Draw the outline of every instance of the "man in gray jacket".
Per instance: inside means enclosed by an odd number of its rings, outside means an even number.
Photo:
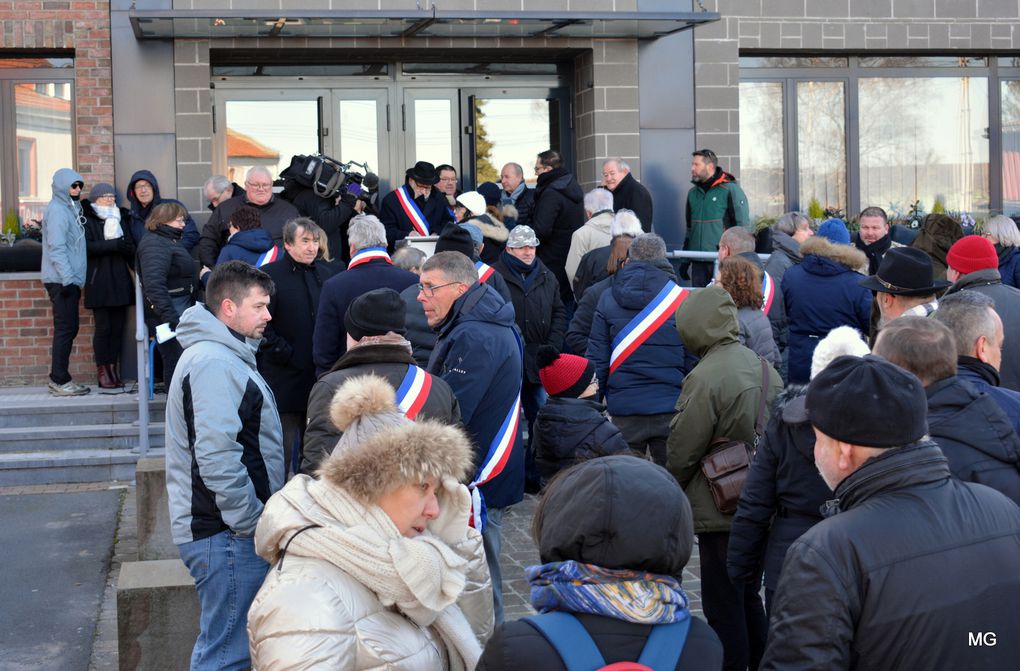
[[[68,369],[72,346],[79,329],[78,305],[85,280],[87,261],[83,214],[79,201],[84,185],[82,176],[68,167],[55,171],[52,183],[53,196],[45,211],[42,228],[43,246],[41,269],[42,280],[53,306],[54,321],[51,368],[48,387],[50,394],[57,396],[75,396],[89,394],[90,388],[73,381]]]
[[[255,552],[254,533],[267,499],[284,485],[282,429],[274,396],[257,369],[255,353],[271,316],[267,308],[275,287],[268,275],[237,259],[220,265],[212,272],[206,290],[206,304],[198,304],[184,311],[175,334],[184,349],[169,390],[166,411],[166,470],[172,537],[196,583],[201,605],[200,633],[192,654],[191,669],[247,669],[250,663],[245,622],[247,612],[269,567]]]

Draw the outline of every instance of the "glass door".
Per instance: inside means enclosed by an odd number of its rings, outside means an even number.
[[[331,133],[332,157],[343,162],[367,163],[371,170],[380,177],[380,193],[384,194],[393,189],[392,177],[391,134],[393,121],[388,89],[383,88],[367,89],[333,89],[333,118],[337,123]],[[360,172],[365,172],[360,168],[354,167]]]
[[[403,103],[401,107],[401,129],[404,134],[404,160],[396,166],[395,177],[403,174],[403,170],[419,161],[426,161],[434,165],[449,164],[458,169],[458,175],[464,172],[459,162],[460,151],[459,112],[458,108],[459,96],[458,89],[405,88],[403,92]]]

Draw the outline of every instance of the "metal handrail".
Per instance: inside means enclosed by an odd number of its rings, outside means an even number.
[[[145,457],[150,449],[149,432],[149,411],[148,396],[150,368],[148,364],[148,329],[145,323],[142,290],[138,274],[134,273],[134,280],[136,317],[135,321],[136,329],[135,335],[136,343],[137,377],[138,381],[136,394],[138,405],[139,445],[140,456]]]
[[[699,261],[715,261],[718,257],[718,251],[701,251],[675,250],[671,252],[667,252],[666,257],[670,259],[675,259]],[[767,261],[771,254],[760,254],[756,255],[763,261]]]

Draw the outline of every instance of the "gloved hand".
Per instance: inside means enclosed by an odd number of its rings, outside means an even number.
[[[439,505],[439,513],[436,519],[429,523],[429,530],[436,536],[449,545],[456,545],[464,541],[467,536],[471,506],[471,497],[467,487],[451,476],[443,477],[437,494]]]
[[[135,250],[134,244],[126,237],[120,237],[117,242],[117,251],[121,254],[127,256],[134,256]]]

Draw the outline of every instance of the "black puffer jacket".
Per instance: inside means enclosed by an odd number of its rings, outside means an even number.
[[[522,276],[512,270],[510,261],[503,258],[492,266],[503,278],[508,286],[518,328],[524,337],[525,349],[524,357],[526,381],[532,384],[541,384],[536,363],[538,347],[545,344],[561,347],[566,329],[566,314],[560,298],[559,285],[553,273],[537,258],[533,261],[531,272],[534,276],[526,289]]]
[[[180,316],[172,301],[183,296],[191,296],[197,278],[197,265],[182,243],[182,231],[161,223],[156,229],[143,236],[138,244],[136,262],[146,303],[146,320],[152,325],[167,323],[175,330]]]
[[[1020,548],[1020,508],[994,490],[953,479],[945,458],[935,443],[925,441],[911,446],[890,449],[866,462],[838,485],[830,508],[835,514],[810,529],[789,547],[773,609],[768,646],[760,669],[852,669],[863,671],[906,669],[1014,669],[1020,656],[1020,611],[1020,572],[1016,571]],[[997,632],[996,646],[969,647],[968,632]]]
[[[996,489],[1020,505],[1020,441],[1008,417],[991,395],[977,392],[971,384],[956,375],[934,383],[927,387],[929,435],[940,447],[947,458],[953,475],[962,480],[982,484]]]
[[[764,571],[764,585],[774,591],[778,585],[784,558],[791,543],[822,519],[821,508],[832,493],[819,474],[814,462],[814,432],[809,422],[789,423],[783,419],[783,411],[793,402],[805,397],[807,386],[791,385],[777,396],[772,417],[761,440],[742,492],[732,523],[728,548],[727,567],[730,578],[734,583],[755,582]]]
[[[608,277],[609,273],[607,267],[611,254],[612,245],[608,245],[586,252],[581,258],[575,276],[574,284],[572,288],[577,302],[581,301],[588,288]]]
[[[322,286],[333,273],[316,261],[309,265],[297,262],[288,253],[284,253],[283,258],[260,268],[272,278],[277,291],[270,301],[269,310],[273,318],[267,326],[258,358],[258,368],[273,390],[280,413],[305,413],[308,395],[315,380],[315,366],[312,359],[312,339]]]
[[[84,307],[96,308],[126,306],[134,304],[134,288],[130,270],[135,254],[135,247],[129,232],[129,214],[126,209],[120,208],[122,230],[124,234],[121,238],[106,240],[104,236],[105,220],[96,213],[89,201],[83,200],[81,204],[86,221],[84,228],[87,254],[87,269],[84,290]]]
[[[583,203],[584,194],[574,175],[564,168],[560,167],[539,175],[535,192],[535,202],[531,224],[540,242],[536,254],[555,275],[558,282],[562,300],[566,304],[572,301],[573,293],[564,270],[573,232],[584,224],[585,214]]]
[[[579,356],[584,356],[587,349],[595,313],[600,298],[603,292],[612,286],[614,276],[608,276],[588,288],[579,300],[573,316],[570,321],[565,340],[569,349]]]
[[[632,456],[611,456],[592,460],[563,476],[558,489],[564,493],[547,506],[538,547],[543,563],[570,560],[607,568],[623,568],[679,577],[692,552],[693,540],[689,503],[668,471]],[[567,671],[558,654],[537,630],[521,620],[497,626],[476,667],[478,671]],[[608,664],[638,660],[652,626],[597,615],[577,614],[577,619],[585,627]],[[703,620],[694,617],[676,670],[717,670],[722,668],[722,647],[715,633]],[[641,504],[636,506],[633,491],[642,489]]]
[[[536,463],[544,483],[551,479],[555,474],[577,463],[598,457],[628,453],[629,448],[620,431],[608,418],[603,405],[593,399],[583,399],[550,397],[539,412],[535,421],[532,445],[535,451]]]
[[[331,370],[323,375],[314,385],[308,398],[307,415],[308,420],[304,436],[303,455],[301,465],[301,473],[313,475],[320,465],[332,452],[343,433],[332,421],[330,415],[330,406],[336,391],[345,381],[354,377],[371,374],[384,378],[397,389],[408,372],[408,366],[415,363],[406,346],[397,344],[376,344],[359,346],[346,352]],[[451,425],[459,424],[461,417],[458,402],[447,382],[433,375],[430,390],[418,417],[422,419],[430,418]]]

